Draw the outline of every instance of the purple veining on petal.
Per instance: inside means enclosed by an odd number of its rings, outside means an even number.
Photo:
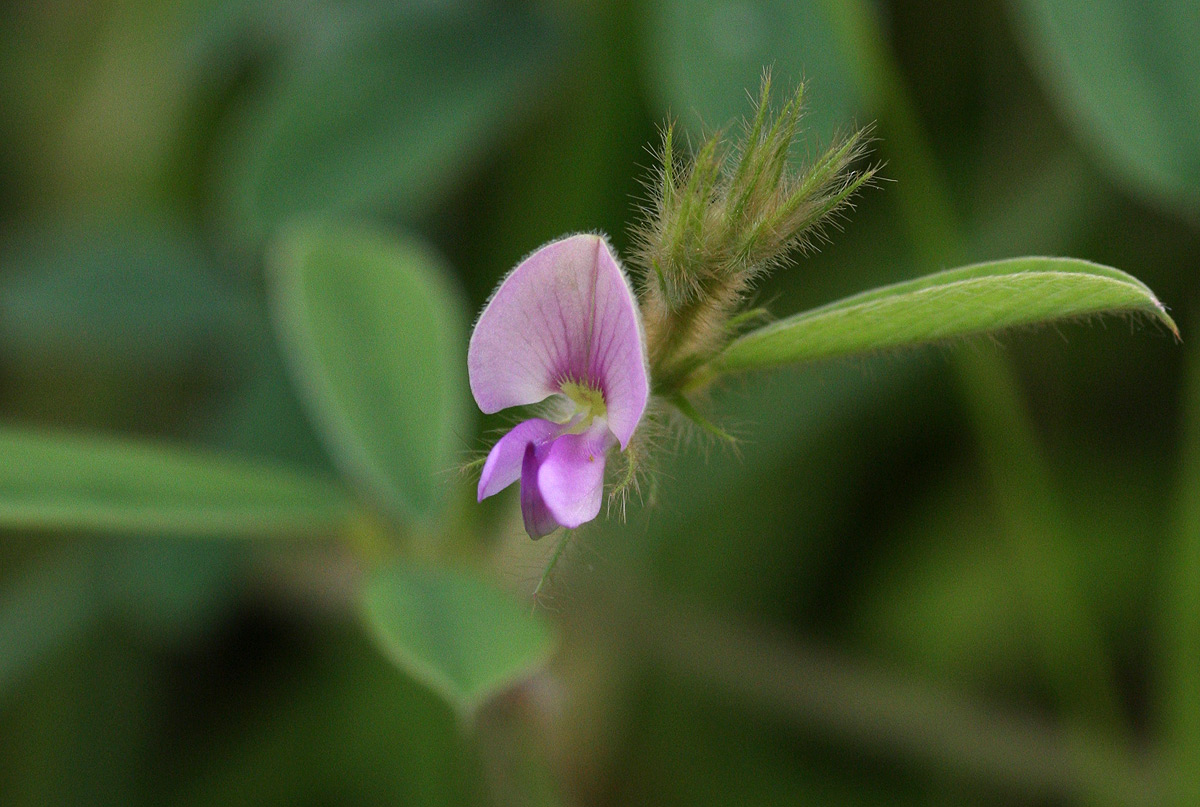
[[[532,443],[544,443],[559,435],[564,429],[564,425],[537,418],[521,422],[501,438],[490,451],[481,472],[476,497],[480,501],[501,491],[520,478],[526,446]]]
[[[583,383],[604,394],[609,427],[623,449],[627,445],[645,409],[649,388],[639,311],[631,287],[605,239],[594,235],[576,235],[546,245],[519,264],[500,286],[481,315],[472,334],[467,358],[472,392],[482,411],[491,413],[513,406],[535,403],[561,390],[563,382]]]
[[[592,325],[589,330],[588,363],[586,374],[605,397],[608,425],[623,449],[628,443],[644,411],[649,393],[649,386],[640,316],[632,289],[606,242],[601,239],[596,244],[595,264],[596,268],[591,309]]]
[[[561,526],[573,528],[596,517],[603,501],[603,481],[607,452],[617,444],[625,449],[645,410],[650,391],[640,316],[631,286],[607,242],[598,235],[576,235],[548,244],[520,263],[501,284],[476,323],[467,355],[472,393],[483,412],[491,413],[513,406],[535,403],[557,393],[569,394],[579,405],[573,420],[562,424],[535,418],[519,423],[494,446],[484,465],[476,494],[481,501],[520,479],[522,513],[527,531],[535,540]],[[604,404],[589,399],[590,392],[565,387],[569,383],[599,392]],[[581,433],[564,433],[575,424],[587,429]]]

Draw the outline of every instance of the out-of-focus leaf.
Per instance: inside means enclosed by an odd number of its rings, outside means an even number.
[[[1193,214],[1200,208],[1200,48],[1200,7],[1192,0],[1144,0],[1134,3],[1123,0],[1011,0],[1020,29],[1037,65],[1069,120],[1119,177],[1136,189]]]
[[[238,137],[227,145],[228,161],[217,166],[218,195],[237,230],[257,239],[299,214],[363,212],[383,207],[409,213],[427,206],[502,129],[524,102],[553,57],[556,37],[541,18],[526,11],[491,6],[452,14],[401,8],[385,13],[340,15],[306,47],[298,48],[244,113]]]
[[[524,606],[491,584],[456,571],[396,564],[374,574],[363,589],[365,617],[380,645],[394,662],[447,699],[457,710],[468,712],[493,694],[529,675],[548,658],[553,639],[547,626]]]
[[[766,368],[858,353],[915,345],[1058,319],[1119,312],[1142,314],[1158,320],[1173,332],[1178,330],[1160,302],[1144,284],[1119,270],[1076,259],[1028,257],[971,265],[869,291],[771,324],[737,338],[713,362],[719,370],[730,371]]]
[[[429,517],[441,501],[447,485],[444,475],[453,470],[455,452],[469,423],[465,371],[466,315],[458,293],[451,287],[443,260],[424,243],[367,228],[330,224],[310,224],[292,228],[279,240],[273,262],[273,300],[279,326],[300,389],[331,452],[345,470],[393,509],[408,516]]]
[[[639,42],[628,34],[640,21],[637,6],[619,2],[582,5],[573,21],[580,31],[553,91],[542,96],[540,108],[496,160],[494,173],[490,172],[481,212],[473,216],[470,238],[448,245],[457,266],[476,268],[470,293],[483,299],[495,288],[500,273],[508,270],[531,246],[559,237],[563,233],[598,229],[608,233],[619,253],[625,250],[624,230],[630,216],[630,200],[645,194],[632,167],[644,163],[646,143],[656,138],[654,124],[643,107]]]
[[[815,596],[831,559],[845,540],[844,513],[862,512],[860,490],[878,485],[879,469],[912,448],[916,428],[929,440],[929,422],[944,414],[944,392],[928,363],[913,355],[802,367],[793,372],[770,374],[748,385],[728,384],[715,389],[710,407],[722,423],[730,424],[740,442],[738,457],[725,447],[692,448],[664,459],[653,489],[651,506],[630,508],[629,524],[609,518],[602,541],[607,553],[626,551],[639,563],[653,563],[653,572],[671,590],[685,591],[718,608],[743,613]]]
[[[95,631],[59,656],[63,663],[44,665],[4,702],[4,732],[0,734],[0,779],[6,807],[51,804],[124,805],[138,803],[146,794],[145,773],[161,748],[162,711],[161,686],[152,681],[154,654],[122,640],[119,631]],[[104,572],[98,567],[93,570],[97,581]]]
[[[330,535],[350,517],[352,504],[336,485],[325,480],[296,473],[278,466],[129,440],[50,433],[3,426],[0,439],[0,528],[61,529],[121,532],[248,536],[295,535]]]
[[[785,88],[804,80],[812,90],[805,122],[826,138],[847,125],[858,105],[852,82],[842,59],[824,6],[815,0],[652,0],[649,15],[649,29],[645,37],[654,81],[653,92],[694,133],[710,132],[750,113],[750,100],[746,91],[756,89],[764,66],[770,66]]]
[[[194,428],[185,436],[216,448],[274,460],[320,471],[333,471],[332,464],[295,389],[280,346],[264,309],[251,328],[235,377],[217,406],[202,420],[193,421]]]
[[[77,547],[49,554],[25,565],[17,575],[6,578],[0,590],[0,695],[59,648],[80,639],[104,614],[106,604],[94,591],[95,566],[91,549]]]
[[[71,658],[97,627],[116,617],[139,628],[160,645],[164,640],[175,643],[208,629],[232,601],[237,588],[232,552],[239,547],[228,543],[169,541],[149,537],[142,540],[106,539],[90,536],[24,561],[4,575],[0,589],[0,706],[8,693],[55,659]]]
[[[6,186],[11,180],[28,193],[28,201],[43,209],[88,208],[109,215],[115,210],[137,210],[179,200],[181,173],[193,170],[186,162],[197,155],[192,148],[196,118],[211,116],[213,80],[226,77],[244,48],[218,48],[205,42],[214,16],[227,16],[231,7],[247,0],[181,0],[172,3],[96,2],[84,8],[31,3],[12,9],[0,34],[0,105],[6,112],[0,124],[0,138],[15,159],[5,165]],[[213,56],[198,70],[192,55],[205,47]]]
[[[176,227],[143,222],[120,223],[63,222],[54,226],[20,229],[0,247],[0,354],[8,361],[29,368],[63,367],[86,373],[142,374],[197,359],[244,332],[249,309],[232,288],[218,280],[197,239]]]
[[[250,720],[224,720],[214,723],[210,749],[170,803],[183,807],[252,803],[257,807],[289,807],[321,800],[371,807],[389,805],[429,805],[433,807],[479,807],[497,803],[485,795],[478,758],[463,740],[453,713],[437,695],[397,672],[358,631],[345,636],[339,623],[332,634],[323,630],[300,668],[287,667],[288,675],[257,697]]]
[[[779,730],[776,715],[755,712],[686,677],[669,676],[657,671],[638,676],[632,703],[613,703],[602,715],[587,715],[593,721],[626,721],[623,726],[585,727],[599,737],[618,736],[626,739],[609,775],[611,804],[687,805],[691,807],[725,807],[732,805],[838,804],[865,807],[904,807],[920,803],[911,784],[899,782],[866,765],[836,767],[815,759],[789,733]]]
[[[111,540],[111,550],[105,559],[103,581],[114,611],[143,634],[158,643],[178,646],[205,633],[227,615],[234,603],[244,576],[239,574],[239,561],[243,561],[248,549],[244,544],[186,540],[162,540],[161,536],[153,535],[135,539],[125,536]]]
[[[1053,618],[1038,609],[1042,601],[1028,592],[1028,584],[1012,573],[1012,556],[1002,540],[1001,525],[989,511],[985,493],[964,469],[951,467],[935,486],[906,505],[907,512],[886,524],[881,548],[864,567],[862,580],[846,591],[855,629],[877,654],[898,659],[926,674],[949,681],[989,682],[1009,676],[1024,681],[1037,667],[1037,651],[1028,638],[1029,624]],[[1124,643],[1140,631],[1141,600],[1152,572],[1152,559],[1137,548],[1161,531],[1162,513],[1155,489],[1164,474],[1150,450],[1138,454],[1125,449],[1102,452],[1091,446],[1063,457],[1063,464],[1074,469],[1063,485],[1063,500],[1077,529],[1053,549],[1057,560],[1077,570],[1088,614]],[[1091,657],[1080,655],[1072,663],[1082,667],[1092,663]]]

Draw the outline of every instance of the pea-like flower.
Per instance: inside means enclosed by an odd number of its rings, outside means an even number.
[[[519,423],[494,445],[483,466],[477,492],[480,502],[520,479],[522,515],[527,533],[536,540],[561,526],[574,528],[596,517],[602,505],[605,459],[613,447],[627,448],[645,411],[649,394],[647,361],[639,309],[631,285],[607,241],[599,235],[580,234],[552,242],[525,259],[501,283],[477,321],[469,343],[468,364],[471,390],[482,412],[490,414],[515,406],[539,403],[555,396],[562,403],[553,419],[533,418]]]

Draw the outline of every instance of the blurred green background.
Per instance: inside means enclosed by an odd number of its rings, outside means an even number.
[[[329,216],[402,239],[434,266],[456,313],[441,347],[466,364],[465,325],[506,271],[537,245],[569,231],[604,230],[625,253],[661,123],[672,116],[694,139],[746,113],[764,65],[784,84],[808,81],[810,153],[839,131],[874,122],[883,175],[821,251],[771,278],[760,295],[778,315],[963,262],[1026,254],[1072,255],[1117,267],[1145,280],[1171,308],[1185,339],[1124,319],[1064,324],[990,340],[733,379],[707,405],[742,441],[739,451],[687,441],[664,446],[653,489],[570,545],[543,604],[562,640],[550,672],[488,704],[472,726],[377,652],[356,616],[352,590],[377,528],[250,539],[103,529],[85,519],[13,516],[27,473],[6,447],[0,464],[0,802],[5,805],[646,804],[1195,804],[1200,796],[1200,360],[1195,343],[1200,276],[1200,5],[1190,0],[823,0],[583,0],[558,2],[145,0],[5,2],[0,23],[0,417],[23,430],[115,435],[268,460],[330,479],[340,473],[388,513],[387,471],[348,462],[332,443],[279,314],[269,278],[280,237],[298,220]],[[450,402],[449,447],[420,469],[390,540],[416,555],[463,558],[528,597],[548,547],[523,538],[511,496],[479,507],[454,467],[503,421],[471,420],[463,395]],[[406,340],[420,311],[382,309],[397,317],[395,359],[422,354]],[[349,352],[329,359],[353,380],[380,357]]]

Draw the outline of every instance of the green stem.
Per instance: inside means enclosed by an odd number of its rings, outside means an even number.
[[[566,530],[564,534],[559,540],[531,596],[533,602],[532,609],[536,610],[538,602],[538,597],[549,581],[551,575],[558,563],[570,540],[574,534],[572,530]]]
[[[644,586],[628,579],[623,587],[611,584],[593,600],[598,607],[575,615],[581,620],[575,629],[588,636],[599,632],[597,625],[626,625],[623,641],[635,642],[657,662],[697,678],[776,719],[790,720],[840,741],[917,761],[946,776],[984,782],[1013,792],[1019,803],[1093,802],[1142,807],[1160,804],[1161,773],[1157,761],[1108,739],[1056,729],[1024,715],[991,710],[956,693],[858,664],[822,649],[805,646],[762,625],[728,620],[689,602],[649,594]]]
[[[688,399],[681,393],[677,393],[669,397],[672,404],[678,409],[681,414],[707,434],[730,444],[736,444],[737,440],[733,436],[704,417]]]
[[[1070,524],[1054,494],[1049,465],[1038,442],[1019,393],[1019,384],[1009,363],[997,352],[959,349],[954,363],[960,390],[979,437],[984,461],[994,489],[1019,583],[1030,604],[1030,628],[1038,644],[1046,672],[1075,721],[1101,723],[1108,730],[1119,734],[1123,730],[1119,697],[1107,648],[1090,615],[1069,565],[1057,555],[1069,544]],[[920,262],[932,270],[964,262],[967,251],[964,230],[954,214],[950,195],[921,125],[900,70],[869,5],[861,0],[841,2],[825,1],[825,7],[853,69],[867,105],[879,115],[883,141],[892,158],[890,165],[905,226]]]
[[[1196,793],[1200,792],[1200,494],[1200,345],[1192,344],[1189,352],[1183,413],[1185,417],[1182,454],[1171,538],[1163,557],[1162,612],[1158,627],[1159,639],[1160,701],[1158,705],[1163,747],[1168,749],[1176,774],[1173,803],[1183,805],[1194,803]]]

